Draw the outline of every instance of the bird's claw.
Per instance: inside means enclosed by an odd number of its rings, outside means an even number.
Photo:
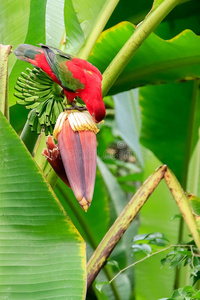
[[[70,107],[68,107],[64,110],[74,110],[75,109],[79,111],[84,111],[88,109],[84,106],[78,106],[74,103],[76,102],[72,102],[72,106]]]

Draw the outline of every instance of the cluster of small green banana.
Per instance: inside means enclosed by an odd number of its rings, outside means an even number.
[[[23,72],[21,73],[21,77],[18,78],[15,88],[16,92],[15,91],[14,95],[21,100],[16,101],[18,104],[23,105],[28,109],[32,109],[31,110],[28,116],[29,125],[31,126],[31,131],[36,131],[39,135],[43,127],[46,135],[53,133],[54,126],[58,117],[60,113],[64,111],[65,109],[63,102],[62,89],[55,83],[51,79],[45,72],[40,69],[33,68],[33,70],[26,68],[27,73]]]

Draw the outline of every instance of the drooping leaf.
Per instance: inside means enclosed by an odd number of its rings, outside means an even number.
[[[31,0],[17,0],[15,1],[11,0],[5,1],[1,0],[0,3],[1,10],[0,11],[0,40],[2,44],[7,45],[9,44],[13,46],[14,50],[17,46],[17,45],[24,41],[25,38],[27,33],[27,28],[29,19],[30,1]],[[14,55],[10,57],[9,68],[9,73],[10,73],[14,64],[16,60]]]
[[[114,143],[114,137],[112,133],[112,125],[110,126],[109,127],[106,120],[102,127],[100,131],[97,136],[97,153],[99,157],[103,160],[108,156],[107,150],[110,146],[110,145]],[[111,124],[113,124],[112,122]]]
[[[10,42],[15,50],[19,43],[20,44],[26,43],[34,45],[41,43],[46,44],[45,33],[45,20],[46,4],[46,0],[39,2],[36,0],[31,0],[29,5],[27,9],[31,13],[25,12],[22,9],[18,12],[18,8],[15,9],[18,14],[15,13],[13,18],[15,21],[15,25],[12,26],[8,23],[8,29],[14,36],[11,36]],[[10,113],[10,120],[12,125],[16,131],[21,130],[25,123],[27,116],[27,111],[23,107],[16,105],[16,99],[13,94],[14,94],[14,87],[16,83],[17,79],[20,75],[27,67],[31,67],[31,65],[22,61],[16,59],[15,55],[13,53],[12,58],[14,60],[15,64],[9,77],[9,105],[11,106]],[[13,44],[15,40],[15,33],[14,28],[26,33],[26,35],[19,35],[20,38],[16,41],[18,42]],[[20,7],[23,2],[15,1],[16,4]],[[27,1],[26,1],[25,7],[27,7]],[[23,22],[20,27],[19,23]],[[39,25],[37,24],[39,19]],[[29,17],[27,21],[27,16]]]
[[[116,179],[109,170],[105,163],[98,157],[97,161],[99,169],[101,173],[110,196],[110,208],[111,222],[112,224],[122,211],[126,205],[128,201],[126,195],[120,186]],[[113,251],[111,257],[119,262],[120,268],[124,268],[125,267],[133,262],[132,249],[131,251],[132,239],[135,234],[136,234],[138,225],[137,221],[133,221],[128,228],[122,238]],[[132,270],[128,270],[127,273],[130,279],[131,283],[133,287],[133,275]]]
[[[1,216],[0,220],[1,228],[0,236],[1,240],[0,251],[0,271],[1,275],[0,294],[0,298],[27,300],[44,299],[85,299],[85,245],[80,235],[64,212],[62,207],[55,196],[53,192],[44,179],[35,163],[15,132],[0,113],[0,141],[1,145],[0,150],[0,202]]]
[[[167,164],[169,168],[171,168],[178,178],[181,183],[184,184],[184,176],[186,176],[189,152],[192,147],[191,125],[200,120],[195,120],[193,107],[191,102],[196,100],[192,98],[194,86],[194,82],[187,82],[185,83],[171,84],[165,85],[144,87],[140,91],[141,100],[140,102],[142,114],[142,120],[141,141],[143,145],[151,150],[163,163]],[[197,140],[197,131],[195,134]]]
[[[77,15],[81,13],[81,9],[76,6],[80,5],[79,2],[74,1],[74,3],[73,4],[73,0],[67,0],[65,1],[64,12],[65,25],[66,35],[66,52],[70,54],[74,54],[74,56],[83,45],[85,41],[85,38],[83,30],[81,27],[81,23],[87,20],[83,19],[80,22]],[[82,16],[80,15],[80,19]]]
[[[173,39],[167,41],[163,40],[153,33],[150,35],[140,47],[137,52],[125,68],[108,93],[110,94],[114,94],[128,90],[137,87],[149,84],[157,84],[173,82],[174,81],[189,80],[200,77],[200,57],[199,53],[200,37],[199,37],[189,30],[185,30]],[[99,68],[102,73],[103,73],[112,60],[130,37],[135,29],[131,23],[123,22],[103,32],[96,43],[90,56],[89,61]]]
[[[115,178],[112,174],[107,167],[99,157],[98,156],[97,161],[98,166],[103,178],[113,202],[115,213],[115,215],[119,215],[125,206],[126,202],[126,198],[125,194],[118,183]]]
[[[58,48],[62,45],[64,36],[65,29],[64,20],[64,8],[65,0],[47,0],[46,11],[46,44]]]
[[[138,94],[138,90],[131,90],[131,91],[124,93],[118,94],[113,97],[114,98],[115,108],[115,115],[118,129],[121,137],[126,143],[134,152],[141,166],[143,166],[143,160],[139,142],[140,119],[139,103]]]
[[[65,2],[64,15],[65,19],[66,39],[66,45],[65,49],[67,53],[76,55],[87,40],[93,33],[94,37],[89,41],[93,45],[95,42],[97,37],[95,31],[100,33],[103,29],[107,20],[105,16],[106,9],[112,14],[112,8],[114,9],[118,1],[118,0],[114,1],[108,0],[101,0],[97,2],[95,1],[87,0],[83,2],[76,0],[66,0]]]
[[[28,21],[28,27],[26,23],[22,24],[19,28],[19,25],[11,27],[8,23],[8,27],[14,35],[13,28],[18,28],[18,30],[25,31],[26,35],[24,37],[20,36],[20,38],[17,43],[13,43],[15,36],[10,38],[10,42],[13,46],[13,50],[16,49],[19,44],[25,43],[35,45],[41,43],[45,44],[45,20],[46,0],[40,2],[39,4],[37,0],[31,0],[29,9],[31,13],[27,14],[27,13],[22,14],[21,10],[19,15],[15,15],[14,19],[20,21],[22,17],[24,23],[24,16],[29,16]],[[30,67],[31,65],[19,60],[17,60],[15,55],[13,55],[12,58],[16,62],[12,71],[10,75],[9,81],[10,89],[10,107],[16,103],[16,98],[13,96],[14,88],[17,78],[20,74],[26,67]],[[37,26],[36,20],[40,20],[39,26]]]

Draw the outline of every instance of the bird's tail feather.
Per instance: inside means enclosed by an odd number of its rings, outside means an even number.
[[[41,48],[27,44],[20,44],[16,50],[14,50],[14,53],[17,57],[19,59],[26,62],[30,62],[31,59],[31,63],[35,60],[35,56],[38,54],[44,53],[43,52],[43,50]]]

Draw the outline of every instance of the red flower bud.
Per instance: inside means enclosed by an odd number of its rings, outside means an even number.
[[[44,149],[43,153],[47,158],[53,168],[58,175],[68,186],[70,185],[81,207],[86,211],[89,207],[91,203],[93,195],[96,171],[97,150],[96,134],[98,130],[95,123],[90,115],[86,112],[65,112],[60,115],[57,121],[54,131],[54,137],[58,140],[58,144],[52,146],[52,142],[48,136],[47,143],[48,150]]]
[[[66,174],[62,160],[60,155],[60,151],[57,145],[55,144],[54,139],[52,136],[48,136],[47,139],[46,143],[47,145],[47,149],[44,149],[42,153],[47,159],[50,164],[59,177],[63,180],[64,183],[70,187],[70,185],[67,177]]]

